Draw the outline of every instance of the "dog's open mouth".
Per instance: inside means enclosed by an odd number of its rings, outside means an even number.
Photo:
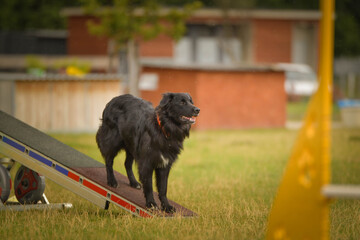
[[[182,116],[181,119],[186,122],[188,122],[192,124],[194,124],[196,121],[196,117],[194,116],[190,117]]]

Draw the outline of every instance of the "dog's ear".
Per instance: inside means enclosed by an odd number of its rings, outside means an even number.
[[[161,106],[159,107],[162,107],[166,105],[172,101],[174,97],[174,94],[172,93],[164,93],[163,96],[162,100],[161,100],[159,105]]]

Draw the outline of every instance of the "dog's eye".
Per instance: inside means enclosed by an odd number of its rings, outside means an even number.
[[[185,105],[186,104],[186,100],[182,99],[180,103],[182,104],[180,105]]]

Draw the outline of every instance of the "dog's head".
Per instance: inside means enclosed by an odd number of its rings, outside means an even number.
[[[200,109],[194,105],[190,94],[186,93],[164,93],[161,101],[160,102],[159,107],[167,113],[165,114],[175,122],[181,124],[194,124],[196,121],[196,117],[200,114]]]

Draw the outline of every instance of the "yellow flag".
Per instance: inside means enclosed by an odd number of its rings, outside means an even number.
[[[300,131],[280,185],[269,218],[266,239],[328,239],[329,235],[329,211],[328,200],[321,193],[322,187],[330,182],[330,130],[332,79],[333,39],[333,16],[334,0],[322,0],[321,36],[319,76],[320,85],[318,90],[312,98],[310,102],[302,128]]]

